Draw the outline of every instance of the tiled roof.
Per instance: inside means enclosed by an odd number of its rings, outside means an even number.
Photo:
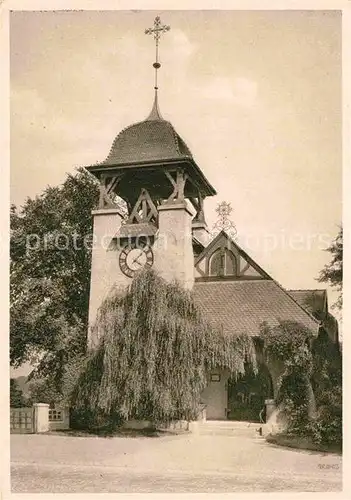
[[[117,136],[114,141],[107,159],[100,164],[109,166],[137,162],[158,161],[167,159],[192,158],[191,153],[185,143],[177,133],[170,122],[162,119],[148,119],[139,123],[131,125],[120,132]]]
[[[114,140],[107,158],[101,162],[86,166],[87,170],[100,180],[103,174],[114,176],[117,171],[134,170],[141,167],[155,171],[162,167],[173,167],[180,163],[186,168],[187,174],[194,180],[192,185],[189,181],[186,187],[188,196],[198,196],[198,190],[204,196],[211,196],[217,194],[194,160],[190,150],[169,121],[163,119],[158,108],[158,100],[156,91],[153,108],[147,119],[129,126],[121,131]]]
[[[278,325],[278,320],[287,320],[299,322],[317,334],[319,325],[294,299],[273,280],[239,280],[235,281],[201,282],[196,282],[194,286],[195,300],[209,321],[222,326],[225,333],[229,335],[245,333],[251,336],[258,336],[260,332],[260,324],[265,321],[272,326]]]
[[[326,289],[318,289],[316,290],[288,290],[288,293],[304,308],[310,313],[316,315],[320,319],[326,315],[328,311],[327,312]]]

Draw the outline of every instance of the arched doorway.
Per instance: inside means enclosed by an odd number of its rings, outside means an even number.
[[[265,400],[273,398],[273,386],[271,377],[266,365],[259,365],[256,375],[251,367],[247,367],[244,375],[236,380],[232,379],[228,379],[228,419],[232,420],[251,421],[259,421],[260,411],[265,407]]]

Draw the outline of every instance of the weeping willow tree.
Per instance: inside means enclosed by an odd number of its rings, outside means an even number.
[[[136,276],[127,291],[122,294],[115,291],[100,307],[93,333],[100,339],[98,346],[86,362],[71,396],[71,405],[75,410],[93,417],[98,416],[119,422],[133,418],[150,420],[156,423],[179,419],[190,420],[196,418],[201,393],[207,383],[208,372],[214,368],[227,369],[234,378],[244,373],[246,362],[256,367],[255,349],[251,338],[247,336],[228,337],[220,329],[216,329],[206,321],[194,302],[190,291],[186,291],[176,283],[168,283],[152,271],[144,271]]]

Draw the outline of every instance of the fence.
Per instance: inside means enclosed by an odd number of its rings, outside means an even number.
[[[10,408],[10,433],[34,433],[34,407],[30,408]]]
[[[58,430],[69,429],[69,408],[60,408],[50,409],[48,404],[40,403],[35,403],[32,408],[10,408],[10,432],[19,434],[26,433],[40,433],[47,432],[51,430]]]

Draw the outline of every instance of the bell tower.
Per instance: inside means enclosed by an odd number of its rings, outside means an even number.
[[[153,34],[156,41],[155,86],[154,103],[150,114],[145,120],[127,127],[118,134],[113,143],[109,154],[104,162],[86,167],[100,182],[100,197],[98,209],[93,212],[94,223],[89,313],[89,324],[93,326],[99,306],[113,288],[126,288],[138,271],[144,268],[153,268],[168,281],[176,280],[186,288],[192,288],[194,281],[194,255],[193,246],[194,238],[201,244],[201,231],[206,231],[203,206],[204,197],[217,194],[194,160],[190,151],[171,123],[161,116],[158,103],[157,73],[160,66],[158,58],[158,46],[160,34],[169,30],[169,26],[162,26],[160,18],[156,17],[154,27],[146,30],[146,34]],[[127,215],[123,214],[117,201],[119,197],[123,199],[127,208]],[[88,347],[93,347],[96,342],[89,328]]]

